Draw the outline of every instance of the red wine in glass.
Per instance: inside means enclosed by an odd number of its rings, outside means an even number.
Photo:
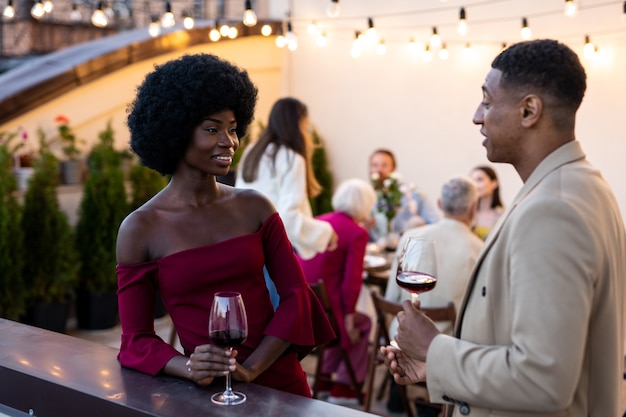
[[[232,346],[237,346],[241,344],[246,340],[248,332],[247,316],[241,294],[237,292],[217,292],[214,297],[210,315],[208,328],[209,338],[215,345],[232,350]],[[231,387],[231,376],[229,372],[226,376],[226,388],[224,392],[214,394],[211,398],[212,403],[223,405],[235,405],[240,404],[246,401],[246,395],[240,392],[233,391]]]
[[[429,275],[415,272],[402,272],[396,276],[396,280],[397,284],[402,288],[412,293],[420,294],[421,293],[432,290],[436,285],[438,279]]]
[[[416,237],[409,237],[405,242],[399,259],[396,279],[396,283],[402,288],[410,292],[413,304],[417,303],[418,294],[434,289],[437,282],[437,259],[435,245],[435,241]]]
[[[209,337],[210,339],[215,345],[226,348],[237,346],[242,344],[246,339],[247,335],[244,331],[240,330],[218,330],[210,332]]]

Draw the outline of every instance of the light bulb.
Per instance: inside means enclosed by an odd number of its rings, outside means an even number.
[[[37,19],[38,20],[42,18],[45,13],[44,6],[43,8],[43,3],[39,0],[32,7],[30,12],[33,18]]]
[[[15,15],[15,10],[13,4],[13,0],[9,0],[3,12],[3,16],[7,19],[13,19]]]
[[[271,25],[267,24],[266,24],[261,28],[261,32],[263,36],[270,36],[272,33],[272,29]]]
[[[326,33],[321,33],[316,39],[316,43],[319,47],[323,47],[326,46],[327,42],[327,40]]]
[[[162,15],[161,20],[161,26],[164,28],[169,28],[174,26],[175,24],[175,19],[174,15],[172,11],[171,4],[168,0],[166,3],[165,9],[165,13]]]
[[[331,18],[335,18],[339,16],[340,12],[339,0],[331,0],[330,4],[327,8],[327,15]]]
[[[465,36],[467,33],[467,28],[466,13],[464,8],[463,7],[460,9],[459,16],[459,20],[457,28],[458,33],[462,36]]]
[[[246,0],[245,3],[245,9],[243,17],[243,23],[245,26],[252,27],[256,25],[257,23],[257,17],[253,9],[252,10],[251,0]]]
[[[218,41],[221,37],[220,31],[215,27],[211,29],[211,30],[209,33],[209,39],[214,42]]]
[[[320,31],[316,21],[314,20],[308,25],[307,29],[307,33],[312,36],[316,36],[318,35]]]
[[[219,29],[220,35],[223,37],[228,37],[229,32],[230,30],[230,26],[227,24],[222,24]]]
[[[521,37],[523,40],[527,40],[531,39],[532,35],[532,33],[528,25],[527,18],[523,17],[525,18],[522,18],[522,28],[520,33]]]
[[[361,53],[362,35],[360,31],[355,31],[355,35],[352,46],[351,51],[351,56],[354,58],[360,57]]]
[[[467,58],[471,57],[473,53],[472,47],[470,43],[466,43],[466,44],[463,50],[463,55]]]
[[[184,12],[183,15],[183,26],[188,30],[192,29],[193,28],[195,24],[195,20],[194,19],[188,12]]]
[[[276,38],[275,42],[276,46],[280,48],[284,48],[286,45],[287,41],[285,37],[281,34],[279,34]]]
[[[574,17],[577,13],[577,5],[575,1],[576,0],[565,0],[565,5],[564,12],[565,16],[570,17]]]
[[[108,24],[108,19],[104,11],[104,7],[103,2],[99,2],[97,8],[93,13],[91,17],[91,21],[94,26],[99,27],[106,27]]]
[[[626,0],[625,0],[623,4],[623,11],[622,18],[622,22],[626,22]]]
[[[413,55],[417,55],[419,52],[419,47],[417,43],[414,38],[410,38],[410,39],[407,46],[409,53],[411,53]]]
[[[228,37],[229,39],[233,39],[237,38],[238,34],[238,30],[236,26],[232,26],[229,28]]]
[[[161,26],[158,21],[158,17],[153,17],[151,22],[148,27],[148,32],[150,36],[154,38],[159,36],[161,32]]]
[[[596,47],[590,40],[590,38],[587,34],[585,37],[585,43],[583,49],[583,54],[586,59],[591,59],[595,53],[596,51]]]
[[[368,19],[368,28],[366,31],[366,36],[368,40],[371,44],[377,44],[378,42],[378,37],[376,29],[374,25],[373,20],[370,16]]]
[[[384,42],[385,41],[381,39],[378,44],[376,50],[377,54],[381,56],[385,55],[387,51],[387,48]]]
[[[286,39],[286,43],[289,50],[294,51],[296,50],[298,46],[298,42],[296,34],[293,31],[291,22],[287,22],[287,32],[285,37]]]
[[[43,3],[44,12],[47,13],[51,13],[54,7],[54,6],[51,0],[45,0]]]
[[[444,43],[442,46],[442,47],[439,52],[439,58],[442,60],[447,60],[449,56],[449,51],[447,48],[446,44]]]
[[[430,62],[432,59],[432,55],[429,44],[428,46],[427,44],[422,55],[424,62]]]
[[[433,27],[432,34],[429,42],[431,47],[436,48],[440,47],[442,42],[441,43],[441,39],[437,31],[437,27]]]

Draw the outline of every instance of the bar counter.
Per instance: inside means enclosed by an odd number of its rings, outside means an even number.
[[[223,390],[223,384],[213,384],[208,387],[201,387],[190,381],[167,376],[152,376],[121,367],[116,357],[118,350],[108,346],[6,320],[0,318],[0,415],[13,416],[62,417],[83,416],[98,417],[153,416],[168,417],[205,416],[286,417],[290,416],[309,417],[360,417],[373,415],[361,411],[295,395],[250,383],[233,382],[233,388],[247,394],[247,402],[234,406],[223,406],[212,404],[209,397],[214,393]]]

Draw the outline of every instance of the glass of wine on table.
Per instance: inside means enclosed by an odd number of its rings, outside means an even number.
[[[419,294],[434,289],[437,282],[437,261],[435,244],[434,240],[413,237],[409,237],[404,244],[398,263],[398,268],[396,278],[397,284],[402,288],[410,292],[413,304],[416,304]]]
[[[219,292],[214,295],[209,321],[209,337],[214,345],[226,348],[231,350],[235,346],[241,345],[246,340],[248,333],[247,317],[243,300],[240,293],[236,292]],[[226,375],[226,388],[224,392],[214,394],[211,398],[212,403],[223,405],[235,405],[240,404],[246,401],[246,395],[240,392],[236,392],[231,389],[231,377],[230,373]]]

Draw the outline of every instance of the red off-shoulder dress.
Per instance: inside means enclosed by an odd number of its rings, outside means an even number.
[[[245,343],[238,347],[237,359],[241,364],[252,353],[265,335],[275,336],[291,343],[291,347],[264,372],[253,381],[258,384],[309,397],[310,393],[305,374],[299,362],[313,347],[323,344],[335,337],[319,302],[307,283],[278,214],[274,212],[256,233],[240,236],[211,245],[189,249],[150,262],[117,265],[119,310],[122,329],[121,345],[118,357],[121,365],[154,375],[160,372],[167,362],[180,353],[154,333],[155,292],[158,291],[174,324],[186,357],[192,353],[197,345],[210,343],[208,336],[209,313],[214,293],[221,291],[236,291],[241,293],[247,310],[249,334]],[[280,294],[280,304],[274,312],[262,271],[265,264]]]

